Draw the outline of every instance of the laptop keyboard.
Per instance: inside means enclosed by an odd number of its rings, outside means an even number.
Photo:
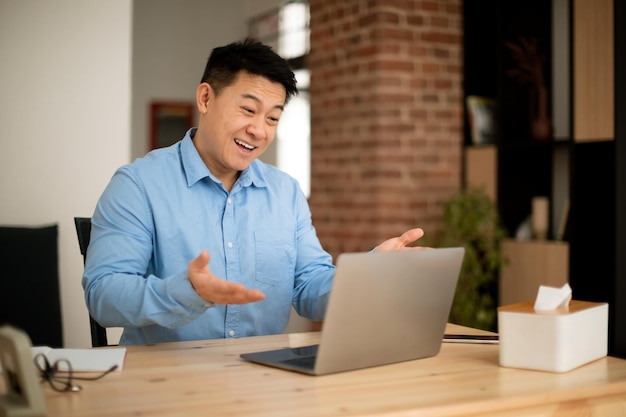
[[[303,357],[299,357],[290,359],[288,359],[281,361],[283,363],[289,365],[300,367],[300,368],[313,369],[315,364],[316,356],[307,356]]]

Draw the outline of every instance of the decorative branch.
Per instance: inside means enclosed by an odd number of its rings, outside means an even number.
[[[531,118],[531,133],[534,139],[548,139],[552,134],[552,128],[548,116],[548,95],[545,83],[543,70],[544,62],[544,57],[540,56],[538,52],[536,37],[529,40],[521,37],[518,43],[509,42],[505,42],[505,46],[511,51],[512,57],[517,64],[517,68],[509,69],[506,73],[521,83],[528,83],[535,88],[530,89],[536,94],[535,102],[534,104],[531,99],[530,104],[529,114]]]
[[[544,86],[543,67],[545,59],[537,53],[537,41],[535,37],[529,41],[521,36],[518,43],[509,42],[505,42],[505,46],[512,52],[512,56],[519,68],[508,69],[507,74],[522,83],[529,83],[539,87]]]

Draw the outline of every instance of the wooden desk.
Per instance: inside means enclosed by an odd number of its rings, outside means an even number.
[[[498,345],[444,344],[437,357],[319,377],[308,376],[245,362],[239,358],[239,353],[290,346],[295,347],[319,342],[319,333],[301,333],[237,339],[174,343],[128,347],[124,371],[113,373],[98,381],[81,382],[84,391],[77,393],[55,393],[47,385],[43,386],[49,417],[94,416],[108,417],[127,416],[266,416],[270,417],[343,416],[497,416],[501,417],[554,416],[623,416],[626,411],[626,361],[610,357],[601,359],[565,374],[559,374],[502,368],[498,364]],[[448,332],[460,331],[458,326],[449,325]]]

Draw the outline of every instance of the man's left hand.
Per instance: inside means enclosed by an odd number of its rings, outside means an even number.
[[[392,238],[385,241],[381,243],[375,248],[374,252],[381,252],[399,250],[405,250],[424,249],[424,247],[416,246],[408,246],[424,236],[424,231],[420,228],[415,228],[404,232],[401,236]]]

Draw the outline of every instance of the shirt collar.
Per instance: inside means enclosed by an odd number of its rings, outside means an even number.
[[[193,143],[192,139],[196,132],[197,128],[191,128],[186,132],[185,136],[181,142],[180,148],[182,164],[186,176],[187,184],[190,187],[200,180],[208,177],[213,181],[221,184],[221,181],[214,176],[209,170],[199,154]],[[264,164],[256,159],[252,164],[241,173],[240,177],[236,183],[241,187],[248,187],[252,185],[259,187],[266,187],[267,185],[263,171]]]
[[[247,187],[253,185],[257,187],[266,187],[267,185],[263,171],[264,164],[258,160],[254,160],[250,166],[243,171],[237,183],[239,183],[241,187]]]

